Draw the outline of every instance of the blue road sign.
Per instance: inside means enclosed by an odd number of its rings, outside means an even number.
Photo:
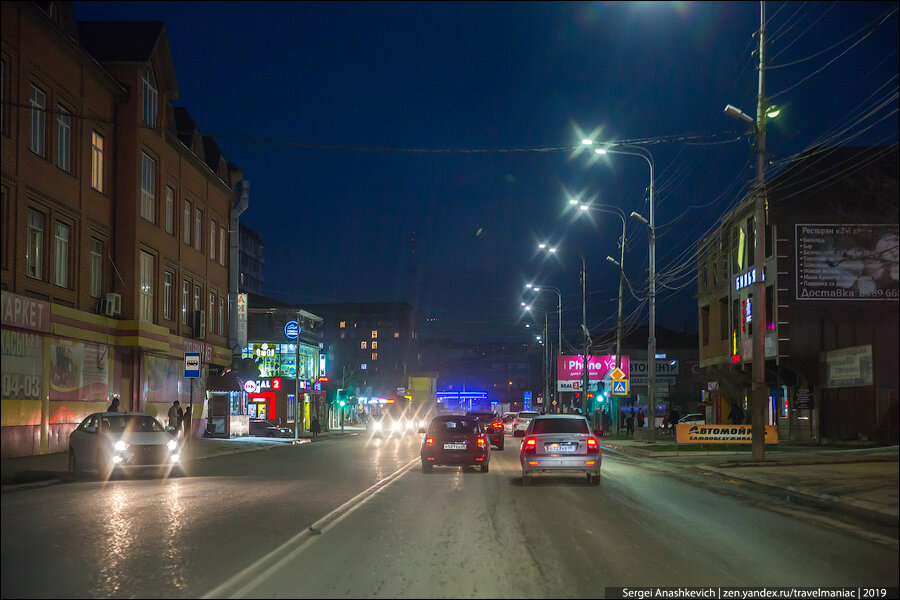
[[[628,380],[622,379],[612,380],[612,395],[628,395]]]
[[[199,378],[200,374],[201,362],[200,353],[184,353],[184,377],[189,378]]]

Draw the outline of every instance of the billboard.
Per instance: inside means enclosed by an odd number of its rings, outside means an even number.
[[[558,391],[580,391],[583,377],[583,355],[564,355],[557,357]],[[597,383],[609,378],[609,374],[616,366],[616,355],[602,355],[600,356],[588,356],[588,373],[589,383]],[[621,355],[621,369],[625,374],[625,379],[629,378],[630,371],[628,355]]]
[[[873,362],[871,345],[864,345],[824,352],[824,359],[826,371],[826,380],[824,388],[832,388],[868,386],[873,384]]]
[[[804,300],[897,300],[900,281],[898,274],[898,260],[900,256],[900,241],[897,224],[796,224],[795,229],[796,253],[796,299]]]
[[[752,425],[702,424],[676,424],[676,440],[678,444],[689,443],[752,443]],[[778,444],[777,427],[773,425],[765,425],[764,444]]]

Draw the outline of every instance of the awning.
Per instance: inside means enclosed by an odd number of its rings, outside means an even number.
[[[218,375],[211,373],[208,375],[206,389],[209,392],[239,392],[243,391],[243,383],[232,370],[222,375]]]

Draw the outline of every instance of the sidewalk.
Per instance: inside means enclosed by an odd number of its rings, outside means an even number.
[[[668,443],[659,444],[623,439],[606,439],[600,444],[608,450],[657,462],[664,465],[707,474],[716,474],[725,479],[778,491],[788,496],[810,500],[842,511],[896,523],[900,517],[900,471],[898,465],[900,450],[899,446],[881,447],[837,447],[782,444],[776,449],[767,448],[765,461],[753,461],[749,446],[744,450],[712,451],[671,450]],[[668,447],[664,451],[659,446]]]
[[[197,461],[219,456],[271,449],[286,445],[303,444],[364,432],[365,427],[344,427],[344,433],[339,429],[321,433],[315,437],[305,431],[297,440],[289,438],[246,437],[229,439],[209,438],[192,438],[183,452],[183,462]],[[0,463],[0,491],[5,492],[56,484],[67,480],[67,452],[3,459]]]

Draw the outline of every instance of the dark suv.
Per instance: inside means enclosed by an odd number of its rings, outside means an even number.
[[[496,446],[498,450],[503,450],[505,436],[504,427],[501,418],[495,413],[491,411],[467,411],[466,416],[476,418],[484,431],[486,437],[488,437],[490,444]]]

